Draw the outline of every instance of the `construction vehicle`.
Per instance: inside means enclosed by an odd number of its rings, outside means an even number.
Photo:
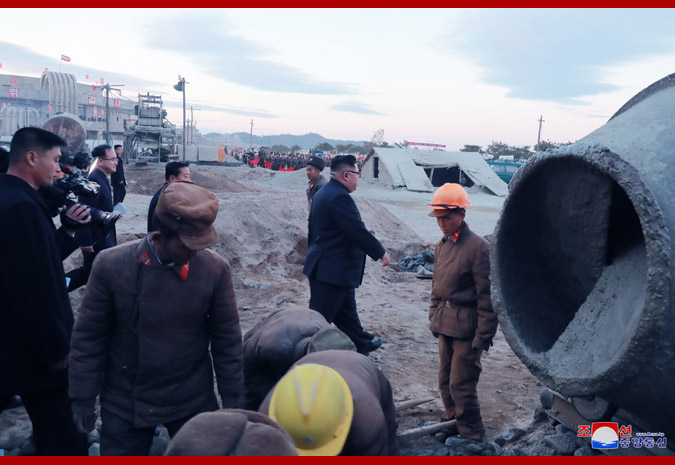
[[[134,107],[135,112],[138,117],[137,121],[126,128],[124,145],[127,162],[165,162],[178,159],[176,152],[176,141],[177,135],[176,126],[166,119],[167,112],[164,108],[161,96],[148,94],[138,94],[138,103]]]

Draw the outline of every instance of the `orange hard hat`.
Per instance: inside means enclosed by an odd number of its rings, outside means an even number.
[[[460,184],[454,183],[446,183],[438,188],[434,195],[432,202],[428,207],[434,209],[429,214],[429,216],[435,217],[447,215],[448,210],[459,208],[463,209],[470,206],[468,195],[465,190]]]

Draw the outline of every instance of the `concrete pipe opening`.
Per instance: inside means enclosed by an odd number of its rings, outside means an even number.
[[[514,179],[497,228],[493,257],[493,296],[505,336],[516,353],[532,372],[550,386],[567,395],[586,395],[604,391],[635,373],[647,344],[643,336],[652,331],[648,323],[660,309],[650,304],[649,246],[643,233],[641,215],[660,215],[660,210],[650,211],[647,204],[630,200],[651,195],[635,171],[626,168],[627,163],[607,150],[579,155],[571,148],[549,156],[537,155],[524,166]]]

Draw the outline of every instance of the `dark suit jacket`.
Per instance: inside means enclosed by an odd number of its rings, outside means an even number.
[[[106,234],[102,225],[96,224],[92,221],[89,227],[80,228],[76,233],[76,237],[80,246],[87,246],[94,245],[96,252],[116,245],[116,232],[114,227]],[[96,196],[79,196],[79,202],[106,212],[113,212],[113,200],[109,181],[107,176],[100,169],[96,169],[89,174],[88,179],[99,184],[100,187],[99,192]]]
[[[39,193],[23,180],[13,175],[0,174],[0,243],[3,249],[0,276],[0,395],[24,393],[59,386],[65,386],[67,382],[66,370],[50,374],[45,368],[68,355],[74,319],[66,287],[62,260],[77,248],[77,244],[62,228],[57,231],[48,212],[48,208]]]
[[[153,226],[154,211],[155,212],[158,201],[159,196],[161,192],[169,183],[165,183],[154,195],[151,200],[149,205],[147,223],[147,232],[152,232],[156,229]]]
[[[126,182],[124,173],[123,160],[121,157],[117,156],[117,166],[116,171],[111,174],[111,183],[114,188],[122,186],[122,187],[126,186]]]
[[[332,179],[317,192],[313,199],[309,220],[308,250],[303,271],[309,278],[322,282],[345,287],[358,287],[361,283],[367,255],[376,261],[384,256],[385,250],[376,238],[366,229],[356,205],[346,188],[336,180]]]

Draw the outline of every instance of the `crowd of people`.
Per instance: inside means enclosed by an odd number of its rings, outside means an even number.
[[[265,150],[251,151],[231,151],[233,157],[248,166],[268,169],[276,171],[293,171],[305,168],[309,159],[313,157],[319,157],[328,162],[338,154],[311,151],[305,152],[296,151],[294,152],[270,152]],[[365,155],[355,155],[360,168],[365,158]]]
[[[117,172],[119,154],[106,144],[91,151],[95,161],[87,177],[102,186],[94,198],[81,195],[78,202],[60,209],[61,226],[57,231],[40,192],[61,175],[59,160],[63,139],[38,128],[23,128],[12,138],[7,173],[0,175],[0,239],[7,250],[5,267],[0,268],[0,373],[0,412],[14,396],[20,396],[31,420],[38,455],[87,455],[87,436],[101,416],[100,446],[101,455],[149,455],[156,426],[164,425],[172,438],[167,455],[398,455],[399,449],[391,383],[368,356],[387,342],[362,328],[355,294],[362,281],[367,256],[388,266],[390,255],[364,223],[352,196],[362,175],[358,159],[352,155],[331,156],[328,180],[321,173],[328,163],[317,154],[295,162],[308,166],[308,249],[303,270],[308,279],[310,298],[307,309],[280,309],[266,316],[242,336],[229,262],[210,248],[219,236],[214,225],[220,207],[215,194],[191,182],[189,164],[172,161],[165,166],[165,183],[151,200],[148,210],[148,233],[144,238],[116,245],[113,228],[95,234],[92,210],[110,211],[120,177],[110,185],[107,177]],[[498,325],[489,296],[489,257],[485,240],[471,232],[464,219],[469,197],[459,184],[444,184],[428,206],[443,235],[436,248],[429,312],[431,334],[439,339],[439,388],[445,409],[440,416],[452,434],[480,442],[485,434],[476,393],[482,351],[488,350]],[[69,284],[61,261],[80,246],[86,259],[81,283],[87,286],[75,320],[68,296]]]

